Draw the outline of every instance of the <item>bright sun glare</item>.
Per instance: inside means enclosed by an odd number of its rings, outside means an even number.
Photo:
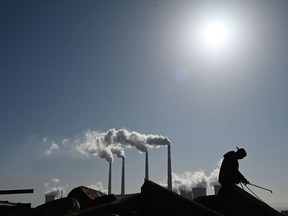
[[[224,20],[211,20],[204,23],[203,24],[201,31],[201,40],[205,46],[209,46],[207,47],[214,49],[223,48],[228,45],[229,45],[231,38],[231,30],[232,30],[228,23]]]

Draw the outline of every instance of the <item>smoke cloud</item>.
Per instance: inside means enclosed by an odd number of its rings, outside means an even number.
[[[146,136],[137,132],[133,131],[129,131],[125,129],[115,130],[117,129],[110,129],[106,134],[104,140],[108,143],[121,144],[127,147],[134,147],[141,152],[147,152],[147,149]]]
[[[104,189],[102,182],[97,182],[96,185],[90,185],[86,187],[91,188],[95,190],[99,191],[103,193],[108,194],[108,190],[106,189]]]
[[[172,179],[173,191],[179,192],[181,190],[190,190],[193,188],[198,188],[202,187],[203,188],[212,187],[219,184],[218,182],[218,178],[220,167],[222,162],[222,158],[218,163],[216,168],[208,175],[206,175],[204,171],[201,169],[195,172],[187,171],[181,174],[172,173]],[[161,185],[166,186],[167,184],[166,180],[164,180],[160,182]]]
[[[125,158],[125,153],[123,148],[118,144],[119,145],[115,145],[111,147],[111,152],[117,156],[119,158]]]
[[[117,155],[117,157],[121,158],[125,158],[125,152],[122,146],[128,147],[129,148],[134,147],[140,152],[147,152],[149,148],[157,147],[166,145],[170,145],[170,142],[168,138],[163,136],[158,135],[154,135],[148,134],[150,135],[142,134],[137,132],[124,129],[117,130],[113,128],[105,132],[98,132],[89,130],[84,133],[84,138],[82,142],[76,147],[79,152],[85,155],[94,155],[104,159],[109,162],[113,162],[113,155]]]
[[[157,146],[157,147],[165,145],[169,145],[171,144],[170,140],[166,137],[159,135],[148,135],[147,138],[146,142],[151,145]]]
[[[157,148],[162,146],[166,146],[171,144],[170,140],[166,137],[160,135],[146,134],[142,134],[135,131],[130,131],[126,129],[121,129],[117,130],[113,128],[105,132],[99,132],[91,130],[84,131],[80,136],[76,136],[72,138],[53,138],[54,141],[49,141],[52,139],[48,137],[42,138],[42,142],[46,145],[50,142],[49,146],[46,147],[45,151],[45,155],[49,156],[53,154],[57,151],[58,153],[65,154],[70,153],[72,156],[75,152],[75,150],[86,156],[91,155],[97,156],[104,159],[109,162],[114,162],[113,154],[120,158],[125,158],[125,152],[123,147],[130,148],[135,147],[140,153],[144,153],[148,152],[148,148]]]
[[[60,183],[60,179],[56,178],[52,178],[50,182],[44,184],[44,185],[46,189],[46,190],[44,194],[46,196],[52,196],[59,197],[65,193],[65,187],[59,185]]]
[[[84,133],[84,139],[82,143],[77,146],[77,150],[81,153],[88,156],[89,155],[94,155],[104,159],[108,162],[113,162],[114,158],[113,159],[113,154],[111,150],[111,146],[104,141],[104,136],[105,134],[94,131],[89,130],[85,132]]]
[[[219,185],[218,180],[219,173],[220,171],[220,167],[222,163],[223,159],[221,159],[217,164],[217,168],[214,169],[207,178],[209,183],[209,186],[212,187],[216,185]]]
[[[50,155],[52,154],[52,152],[59,149],[59,147],[56,143],[52,142],[52,143],[49,148],[49,149],[46,150],[45,154]]]
[[[206,188],[208,184],[207,178],[203,170],[198,170],[200,171],[193,172],[187,171],[182,174],[180,174],[172,173],[172,181],[173,189],[174,191],[185,190],[190,190],[193,188],[197,187],[202,187]]]

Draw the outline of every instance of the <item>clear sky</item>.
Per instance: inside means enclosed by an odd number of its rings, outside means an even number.
[[[171,143],[173,173],[181,176],[185,172],[204,171],[207,176],[218,167],[218,163],[227,151],[236,150],[236,146],[245,148],[249,155],[240,162],[240,169],[249,181],[273,190],[273,194],[250,187],[266,202],[288,202],[287,166],[288,142],[288,60],[288,28],[287,23],[288,0],[207,1],[161,0],[141,1],[125,0],[121,1],[103,0],[95,1],[89,0],[39,1],[1,0],[0,5],[0,97],[1,101],[0,110],[0,188],[6,189],[34,188],[34,194],[13,196],[1,196],[0,200],[31,202],[35,206],[44,203],[44,192],[55,186],[65,188],[65,196],[74,188],[81,185],[89,186],[97,185],[107,189],[108,163],[96,155],[84,156],[76,148],[86,131],[106,132],[110,129],[125,129],[143,134],[156,134],[168,137]],[[126,193],[140,192],[144,177],[144,154],[140,154],[135,148],[124,148],[126,157]],[[149,150],[150,179],[158,183],[166,180],[167,172],[166,147]],[[112,193],[120,193],[121,160],[114,156]],[[208,30],[214,21],[222,26],[215,32]]]

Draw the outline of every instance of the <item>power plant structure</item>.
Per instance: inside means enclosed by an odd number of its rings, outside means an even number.
[[[169,143],[167,147],[168,147],[168,172],[167,179],[168,177],[167,182],[167,188],[172,191],[172,173],[171,158],[171,148]]]
[[[197,197],[206,196],[206,188],[204,187],[194,187],[196,188],[192,188],[193,199],[196,199]]]
[[[113,163],[109,162],[109,168],[108,183],[108,195],[112,194],[111,193],[112,187],[112,182],[111,184],[112,180],[112,164]]]
[[[121,195],[125,195],[125,159],[126,158],[122,157],[122,165],[121,182]],[[109,166],[108,183],[108,195],[111,195],[112,191],[112,162],[109,162]]]
[[[192,196],[194,196],[192,194],[192,190],[188,191],[190,190],[180,190],[180,195],[190,200],[192,200]]]
[[[192,188],[192,190],[188,190],[186,189],[180,190],[180,195],[188,199],[193,200],[197,198],[202,196],[206,196],[206,188],[204,187],[194,187],[196,188]]]
[[[46,195],[45,196],[45,203],[47,203],[55,200],[56,196],[55,194],[48,194]]]
[[[148,157],[148,152],[149,151],[145,152],[145,179],[149,180],[149,172]]]
[[[172,174],[171,155],[171,148],[170,144],[168,145],[167,146],[167,154],[168,158],[167,163],[167,188],[172,191]],[[125,195],[125,159],[126,158],[122,157],[122,166],[121,185],[121,195]],[[109,196],[112,192],[112,162],[109,162],[108,184],[108,194]],[[149,159],[148,152],[149,151],[145,152],[145,179],[149,180]]]
[[[122,170],[121,185],[121,195],[125,195],[125,159],[126,158],[122,157]]]
[[[221,187],[222,186],[218,184],[213,186],[214,187],[214,191],[215,195],[218,195],[219,191]]]

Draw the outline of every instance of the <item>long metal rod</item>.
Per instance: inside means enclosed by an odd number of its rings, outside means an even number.
[[[272,190],[259,186],[251,183],[249,183],[249,185],[260,188],[261,189],[271,192],[271,195],[273,193]]]
[[[30,193],[34,193],[34,189],[20,189],[16,190],[0,190],[0,195],[9,194],[19,194]]]
[[[258,200],[259,200],[263,202],[264,202],[260,197],[259,199],[259,195],[258,197],[246,184],[245,186]]]

